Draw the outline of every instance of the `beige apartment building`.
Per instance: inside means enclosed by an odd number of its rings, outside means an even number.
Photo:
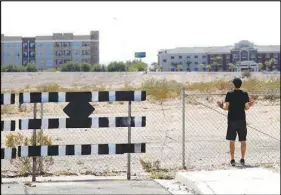
[[[5,36],[1,33],[1,65],[15,64],[18,65],[26,65],[29,63],[36,64],[37,68],[42,70],[47,69],[55,68],[60,66],[60,65],[70,61],[80,63],[84,62],[88,63],[93,64],[99,63],[99,31],[91,31],[89,35],[75,35],[72,33],[54,33],[50,36],[21,37],[9,36]]]

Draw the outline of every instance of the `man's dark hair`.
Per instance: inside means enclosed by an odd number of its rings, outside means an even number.
[[[235,87],[236,88],[240,88],[242,84],[242,80],[239,78],[235,78],[233,81],[233,83]]]

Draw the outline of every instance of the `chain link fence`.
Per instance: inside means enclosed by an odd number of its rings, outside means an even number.
[[[227,126],[227,112],[218,108],[216,102],[224,100],[225,94],[188,94],[168,101],[160,102],[149,100],[142,102],[132,102],[132,116],[146,116],[146,127],[131,129],[131,143],[146,143],[146,153],[138,154],[131,154],[131,175],[147,176],[146,167],[156,162],[163,169],[176,170],[184,168],[191,170],[221,168],[229,165],[229,148],[228,143],[225,139]],[[256,99],[256,104],[247,112],[248,132],[246,163],[253,166],[268,163],[280,163],[280,94],[252,94]],[[100,155],[98,156],[85,156],[53,157],[43,164],[43,172],[54,175],[88,174],[95,175],[126,175],[127,169],[127,155]],[[52,145],[82,144],[123,143],[128,143],[128,128],[109,128],[87,129],[68,129],[42,130],[44,135],[49,137]],[[95,109],[93,116],[128,116],[128,102],[105,102],[101,103],[91,103]],[[18,111],[18,105],[3,105],[1,109],[1,120],[16,120],[24,118],[33,118],[33,104],[25,104],[21,106],[22,113]],[[62,110],[68,103],[37,103],[36,118],[56,118],[67,117]],[[25,171],[22,164],[17,165],[9,160],[2,160],[1,173],[3,177],[20,175]],[[1,141],[1,148],[7,147],[7,135],[17,136],[19,134],[29,138],[32,136],[32,130],[17,130],[13,132],[2,132]],[[240,144],[236,148],[236,157],[240,158]]]
[[[229,143],[226,139],[227,123],[227,111],[220,109],[217,105],[218,101],[224,101],[226,94],[186,94],[185,119],[186,126],[185,130],[186,150],[185,155],[187,159],[186,164],[187,168],[207,169],[228,167],[230,162]],[[275,163],[280,165],[280,93],[262,94],[264,93],[248,93],[254,98],[256,103],[246,112],[247,128],[248,132],[247,137],[247,141],[246,164],[249,166],[258,166],[262,164]],[[236,143],[236,147],[235,154],[236,160],[240,160],[241,156],[240,147],[240,143]]]

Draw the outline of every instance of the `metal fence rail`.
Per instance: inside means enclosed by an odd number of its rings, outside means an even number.
[[[90,129],[56,129],[42,130],[44,136],[48,136],[54,145],[80,144],[87,143],[124,143],[130,141],[134,143],[146,142],[146,153],[140,154],[130,154],[131,159],[128,163],[128,155],[68,157],[62,157],[42,158],[43,164],[40,174],[46,173],[58,175],[67,174],[126,175],[128,167],[131,167],[131,175],[147,175],[143,162],[159,162],[161,168],[177,170],[182,168],[191,169],[212,169],[228,166],[229,160],[229,150],[228,143],[225,139],[227,124],[226,112],[217,107],[216,102],[224,100],[226,94],[200,94],[182,93],[181,97],[161,103],[148,100],[144,102],[131,102],[131,115],[146,115],[146,128],[132,128],[128,137],[128,128]],[[268,163],[280,163],[280,93],[248,93],[256,98],[256,104],[247,112],[248,132],[246,163],[252,166]],[[124,102],[105,102],[103,103],[91,103],[95,108],[94,116],[102,116],[107,117],[128,115],[128,104]],[[3,105],[1,111],[1,120],[16,120],[20,118],[33,118],[33,105],[22,105],[22,112],[18,112],[17,97],[16,95],[16,105]],[[67,117],[62,110],[68,103],[42,103],[41,106],[37,105],[36,116],[46,118]],[[22,174],[22,162],[15,160],[2,160],[1,173],[3,177],[18,175]],[[15,132],[2,132],[1,141],[1,147],[7,147],[7,136],[20,134],[25,137],[32,138],[33,131],[19,131],[17,123]],[[240,143],[236,148],[236,158],[240,158]],[[32,166],[32,160],[29,165]],[[41,140],[41,144],[45,141]]]

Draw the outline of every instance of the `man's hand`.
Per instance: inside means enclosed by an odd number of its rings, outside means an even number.
[[[253,97],[251,96],[249,96],[249,105],[250,107],[253,106],[253,105],[255,102]]]
[[[222,102],[218,101],[217,104],[219,107],[223,109],[223,104],[224,106],[223,101]]]

